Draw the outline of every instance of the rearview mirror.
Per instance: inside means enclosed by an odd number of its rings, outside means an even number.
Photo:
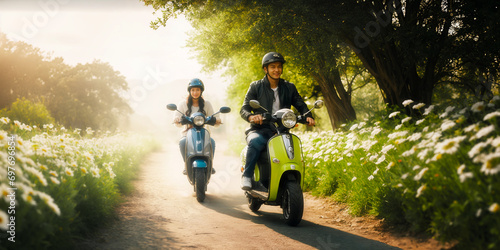
[[[319,108],[323,107],[324,103],[323,100],[317,100],[314,104],[314,108]]]
[[[177,110],[177,108],[176,104],[168,104],[167,107],[168,110],[175,111]]]
[[[220,113],[229,113],[231,111],[230,107],[221,107],[220,109]]]
[[[260,101],[254,100],[250,100],[250,101],[249,103],[252,108],[256,109],[261,108],[261,106],[259,102]]]

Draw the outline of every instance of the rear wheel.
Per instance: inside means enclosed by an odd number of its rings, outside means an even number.
[[[203,202],[205,198],[206,177],[206,173],[205,169],[201,168],[195,168],[195,173],[194,171],[195,177],[195,188],[197,200],[199,202]]]
[[[302,218],[304,205],[303,194],[300,186],[297,182],[289,181],[285,185],[285,189],[283,193],[282,200],[282,204],[283,216],[286,224],[291,226],[295,226],[299,224]]]

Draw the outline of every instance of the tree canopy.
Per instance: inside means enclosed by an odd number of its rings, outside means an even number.
[[[95,129],[101,129],[112,130],[117,127],[119,118],[123,115],[129,114],[132,110],[120,94],[128,88],[125,78],[112,68],[109,64],[98,61],[74,66],[65,65],[62,58],[52,58],[33,46],[23,42],[16,42],[8,40],[5,34],[0,33],[0,83],[2,87],[0,94],[0,108],[11,108],[11,104],[18,99],[24,99],[45,105],[54,119],[66,127],[81,128],[91,127]]]
[[[445,83],[466,86],[470,89],[497,84],[500,43],[499,38],[499,2],[482,0],[476,1],[456,1],[394,0],[380,1],[344,0],[339,1],[321,0],[309,1],[303,0],[253,1],[249,0],[233,1],[181,0],[144,0],[145,4],[163,12],[163,16],[154,25],[164,24],[168,19],[182,13],[188,18],[196,29],[192,46],[199,53],[201,62],[210,70],[223,65],[231,67],[245,61],[254,62],[268,51],[277,50],[285,55],[296,72],[302,74],[318,85],[325,99],[330,116],[335,120],[340,121],[356,118],[350,100],[349,87],[342,80],[339,69],[344,61],[339,59],[350,50],[375,80],[386,103],[400,106],[405,99],[431,104],[434,89],[437,85]],[[247,68],[231,69],[235,75]]]

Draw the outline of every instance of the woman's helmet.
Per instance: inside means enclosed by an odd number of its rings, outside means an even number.
[[[203,82],[199,79],[197,78],[192,79],[189,83],[187,89],[189,93],[191,89],[191,88],[196,87],[200,88],[202,93],[204,90],[204,86]]]
[[[269,52],[263,57],[262,62],[262,68],[266,67],[269,64],[275,62],[282,62],[283,65],[286,62],[283,56],[280,54],[276,52]]]

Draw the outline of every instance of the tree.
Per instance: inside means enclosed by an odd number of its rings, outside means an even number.
[[[50,67],[48,58],[37,48],[23,42],[15,42],[8,40],[5,34],[0,33],[0,84],[1,88],[0,95],[0,108],[6,108],[17,99],[24,97],[32,99],[34,96],[38,96],[45,91],[45,84],[49,78]]]
[[[0,108],[10,108],[13,102],[18,99],[45,104],[51,115],[56,121],[67,127],[76,127],[80,128],[91,127],[95,129],[101,129],[112,130],[116,128],[120,117],[131,113],[131,109],[120,94],[128,88],[127,84],[123,76],[112,68],[109,64],[98,61],[87,64],[79,64],[73,67],[65,64],[62,58],[51,58],[37,48],[23,42],[15,42],[8,40],[4,34],[0,33]]]
[[[127,115],[132,111],[126,102],[120,95],[121,92],[127,90],[128,86],[124,78],[108,64],[98,61],[92,63],[84,64],[79,64],[62,72],[50,85],[51,90],[47,105],[56,120],[68,127],[73,127],[84,128],[89,127],[100,129],[112,130],[117,127],[120,116]]]
[[[162,10],[165,15],[152,25],[164,24],[166,20],[180,13],[185,14],[193,23],[210,20],[210,17],[217,16],[228,23],[220,23],[226,33],[207,38],[225,42],[233,46],[218,48],[214,55],[230,60],[231,56],[224,52],[224,48],[231,52],[234,47],[241,46],[245,49],[256,48],[247,44],[257,41],[266,41],[269,47],[281,46],[285,42],[292,44],[288,48],[304,55],[311,51],[324,54],[330,63],[327,69],[319,69],[314,71],[318,80],[323,79],[336,86],[338,82],[335,59],[346,45],[355,53],[368,71],[375,79],[387,104],[400,106],[405,99],[431,104],[435,86],[445,82],[466,85],[475,84],[464,82],[461,76],[466,75],[482,76],[488,79],[497,79],[499,73],[498,69],[500,42],[498,37],[500,33],[499,2],[486,0],[472,1],[385,0],[379,1],[357,0],[317,0],[313,1],[303,0],[254,1],[250,0],[231,1],[179,0],[172,1],[158,0],[143,0],[145,4],[153,6],[157,10]],[[215,50],[210,46],[201,46],[202,50]],[[343,96],[341,88],[336,88],[339,97]],[[236,27],[241,23],[247,26],[243,29]]]
[[[204,7],[187,14],[196,30],[191,39],[191,45],[199,54],[200,62],[209,70],[215,69],[221,65],[229,67],[228,72],[232,72],[235,79],[240,79],[243,69],[248,69],[250,60],[260,67],[260,60],[265,53],[271,51],[278,51],[285,55],[287,62],[284,76],[293,82],[300,80],[297,85],[303,95],[313,98],[324,97],[331,122],[333,127],[356,118],[355,112],[351,104],[351,94],[344,88],[336,61],[336,55],[342,50],[331,41],[335,39],[326,40],[316,29],[310,30],[310,24],[302,17],[296,15],[292,12],[278,12],[268,15],[269,9],[264,5],[257,5],[252,8],[240,8],[232,3],[212,2]],[[246,76],[246,87],[252,81],[263,76],[262,69],[257,69],[249,80]],[[237,63],[241,67],[238,69],[234,68]],[[245,85],[237,84],[238,88]],[[306,76],[305,79],[299,75]]]

